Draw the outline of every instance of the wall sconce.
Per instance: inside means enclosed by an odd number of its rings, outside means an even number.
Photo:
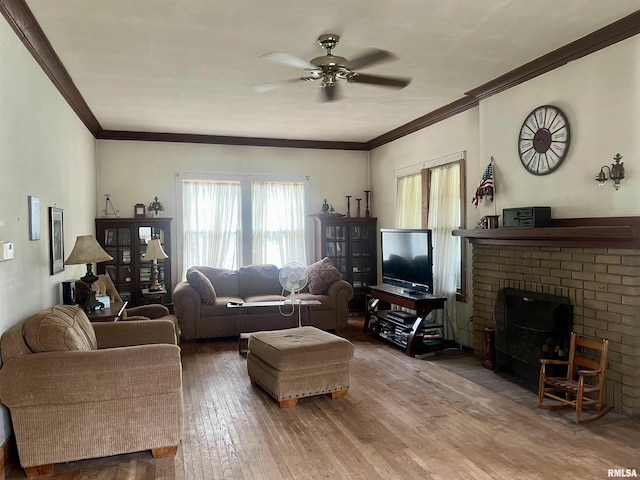
[[[609,178],[614,181],[614,186],[617,191],[620,186],[620,181],[624,178],[625,174],[623,163],[620,162],[621,156],[618,152],[614,157],[615,163],[612,163],[611,167],[606,166],[602,166],[600,172],[595,180],[599,182],[599,186],[603,187],[605,183]],[[606,168],[609,172],[608,177],[604,170]]]

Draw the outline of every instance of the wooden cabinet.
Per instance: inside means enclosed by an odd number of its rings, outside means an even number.
[[[171,291],[171,259],[172,255],[170,230],[171,218],[109,218],[95,220],[96,230],[96,238],[107,253],[114,258],[110,261],[97,264],[97,273],[104,274],[108,270],[117,289],[124,301],[128,301],[130,306],[136,306],[145,303],[143,296],[143,289],[148,289],[151,282],[152,261],[145,261],[146,246],[148,241],[155,238],[159,239],[168,258],[164,260],[158,260],[158,275],[159,281],[167,292],[162,299],[162,303],[170,303]]]
[[[366,296],[369,291],[369,286],[377,284],[377,232],[376,227],[378,219],[371,217],[345,217],[330,215],[314,215],[315,229],[316,261],[328,256],[341,273],[344,280],[352,284],[354,291],[354,298],[350,303],[350,310],[364,312],[366,308]]]

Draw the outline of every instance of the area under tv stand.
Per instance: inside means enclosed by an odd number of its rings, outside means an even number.
[[[383,339],[405,350],[406,354],[410,356],[423,353],[434,352],[443,344],[442,331],[442,324],[429,322],[425,319],[431,311],[444,308],[446,297],[441,297],[425,293],[409,293],[403,288],[384,284],[371,286],[371,300],[368,305],[363,328],[363,333],[370,333],[376,337]],[[396,305],[416,311],[415,319],[405,319],[397,318],[395,312],[391,309],[391,305]]]

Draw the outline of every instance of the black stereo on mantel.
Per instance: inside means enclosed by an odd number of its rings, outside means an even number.
[[[503,227],[547,227],[551,225],[551,207],[526,207],[522,208],[513,208],[503,209]]]

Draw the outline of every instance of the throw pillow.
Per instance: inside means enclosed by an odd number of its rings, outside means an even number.
[[[239,282],[240,296],[245,299],[255,296],[274,295],[281,295],[281,288],[279,280],[279,270],[277,266],[269,264],[263,264],[261,265],[255,265],[243,266],[238,270]]]
[[[216,298],[216,292],[212,284],[204,274],[193,267],[188,269],[186,277],[188,282],[195,291],[200,295],[202,303],[207,304],[215,304]]]
[[[329,258],[326,257],[321,260],[307,267],[309,293],[314,294],[320,294],[330,287],[330,285],[342,278],[338,269],[334,266]]]
[[[80,350],[84,351],[97,349],[97,343],[94,331],[84,311],[78,307],[65,305],[59,305],[43,310],[29,317],[24,323],[23,333],[25,341],[33,353],[41,352]]]

